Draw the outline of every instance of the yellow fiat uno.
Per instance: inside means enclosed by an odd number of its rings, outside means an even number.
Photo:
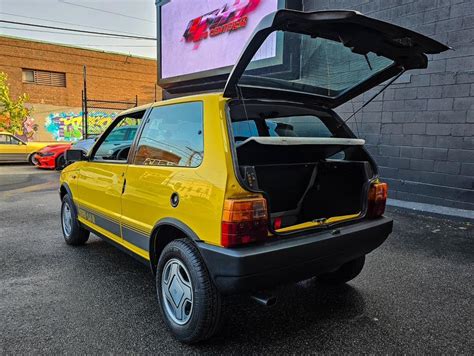
[[[392,220],[383,216],[388,186],[379,180],[376,164],[364,146],[364,140],[357,138],[333,109],[379,84],[384,88],[406,70],[427,67],[427,55],[445,51],[447,47],[420,34],[349,11],[304,12],[281,10],[262,19],[230,75],[223,92],[181,97],[128,110],[119,115],[86,156],[82,151],[69,150],[66,159],[72,163],[62,172],[60,189],[62,229],[66,244],[85,245],[91,232],[146,263],[156,276],[156,290],[164,321],[178,340],[190,343],[211,337],[219,326],[222,296],[244,292],[266,304],[274,302],[269,291],[277,285],[315,277],[323,284],[345,283],[361,273],[367,254],[379,246],[392,231]],[[275,39],[283,44],[282,65],[268,67],[258,59],[257,51]],[[116,141],[122,127],[139,125],[135,136]]]

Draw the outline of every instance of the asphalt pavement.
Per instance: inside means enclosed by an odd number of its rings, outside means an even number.
[[[455,353],[474,354],[474,278],[474,228],[472,223],[390,208],[387,214],[395,219],[394,231],[385,244],[368,256],[364,270],[355,280],[342,287],[330,288],[318,284],[314,279],[283,287],[278,290],[278,305],[266,309],[243,295],[227,299],[224,311],[225,321],[218,335],[209,341],[193,346],[183,345],[173,339],[161,319],[155,294],[153,277],[148,268],[94,236],[84,247],[75,248],[66,245],[62,239],[59,220],[58,173],[53,171],[40,171],[32,167],[7,165],[0,168],[0,354],[37,353],[47,354],[66,353],[138,353],[142,354],[163,353],[183,354],[192,353],[274,354],[327,353]]]

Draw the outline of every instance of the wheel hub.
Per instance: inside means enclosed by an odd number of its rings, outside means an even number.
[[[63,228],[65,235],[69,237],[71,233],[72,229],[72,213],[68,203],[65,203],[63,208],[62,217]]]
[[[193,293],[192,284],[189,272],[183,263],[179,260],[175,258],[171,258],[166,264],[163,270],[161,282],[161,287],[163,299],[164,309],[168,317],[174,322],[179,325],[184,325],[190,320],[193,308]]]

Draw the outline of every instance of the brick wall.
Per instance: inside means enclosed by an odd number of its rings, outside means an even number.
[[[16,96],[22,93],[28,93],[32,104],[49,104],[62,106],[81,107],[81,93],[83,86],[83,65],[87,65],[88,79],[88,93],[90,98],[106,100],[120,100],[135,99],[135,95],[138,95],[139,103],[144,104],[154,100],[157,67],[156,60],[90,50],[0,36],[0,70],[8,74],[11,87],[11,95]],[[22,68],[31,69],[62,72],[66,73],[66,88],[22,83]],[[161,99],[161,91],[159,91],[157,99]]]
[[[459,208],[474,210],[474,3],[470,0],[403,0],[385,1],[375,0],[304,0],[305,11],[328,9],[355,9],[369,16],[398,24],[432,37],[456,49],[439,55],[431,56],[428,68],[424,70],[410,71],[370,104],[349,123],[352,129],[367,141],[367,146],[379,164],[381,176],[390,184],[390,198],[427,203]],[[375,92],[378,88],[344,105],[337,110],[342,117],[347,117]]]

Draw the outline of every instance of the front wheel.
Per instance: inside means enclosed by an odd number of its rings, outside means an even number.
[[[56,158],[55,169],[59,171],[60,170],[64,169],[66,165],[65,155],[63,153]]]
[[[353,279],[360,274],[364,266],[365,262],[365,256],[362,256],[346,263],[341,266],[335,271],[323,274],[317,277],[318,281],[324,284],[330,285],[334,285],[343,284]]]
[[[30,154],[28,158],[28,162],[31,166],[32,165],[36,166],[37,164],[38,163],[36,158],[35,157],[37,153],[35,152],[34,152]]]
[[[206,267],[195,245],[187,239],[179,239],[171,242],[164,249],[159,259],[156,276],[156,285],[158,298],[165,323],[178,340],[187,343],[193,343],[210,338],[215,332],[219,324],[221,311],[221,297],[209,275]]]
[[[67,193],[62,199],[61,214],[61,223],[63,235],[65,240],[67,244],[75,246],[82,245],[86,243],[89,237],[89,231],[84,229],[80,224],[75,213],[74,206],[72,200]]]

